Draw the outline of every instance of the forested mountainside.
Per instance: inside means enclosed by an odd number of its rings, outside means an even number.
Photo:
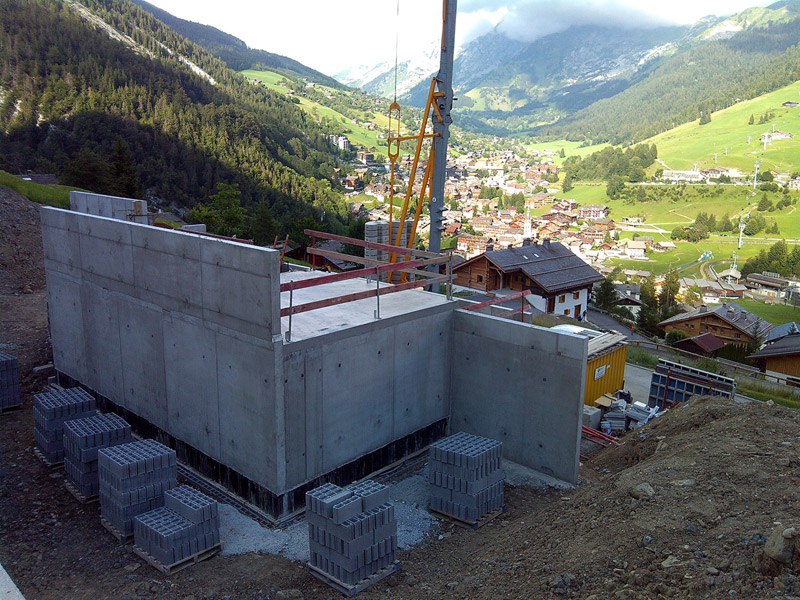
[[[214,27],[197,23],[179,18],[143,0],[131,0],[181,35],[201,46],[223,61],[232,69],[239,71],[250,69],[267,69],[302,77],[311,81],[338,88],[344,87],[338,81],[288,57],[257,49],[249,48],[244,41]]]
[[[458,126],[471,131],[495,135],[532,135],[598,142],[629,143],[713,111],[782,87],[798,79],[798,58],[800,38],[800,0],[784,0],[765,7],[752,7],[727,17],[708,16],[689,26],[637,27],[636,21],[613,23],[591,23],[576,15],[574,24],[549,35],[537,36],[535,26],[520,37],[520,25],[500,23],[495,29],[469,42],[455,59],[453,84],[459,100],[454,104],[454,119]],[[428,78],[400,68],[398,89],[409,89],[405,80],[415,76],[413,90],[401,98],[414,105],[424,102]],[[367,90],[390,75],[373,71],[363,87]],[[390,71],[394,66],[387,63],[379,68]]]
[[[131,163],[141,192],[188,208],[212,195],[220,183],[238,185],[242,203],[261,224],[252,222],[262,239],[274,234],[273,216],[295,234],[310,225],[342,232],[348,224],[348,212],[334,175],[338,157],[319,126],[286,97],[249,83],[199,46],[183,37],[128,0],[3,0],[0,8],[0,168],[18,173],[27,169],[58,174],[72,184],[107,193],[120,192],[115,176],[120,160]]]
[[[699,119],[702,113],[709,113],[729,106],[740,100],[753,98],[784,86],[800,78],[800,19],[739,32],[727,39],[713,40],[673,56],[638,83],[612,97],[599,101],[552,125],[535,129],[536,133],[577,140],[607,141],[617,143],[643,139],[682,123]]]

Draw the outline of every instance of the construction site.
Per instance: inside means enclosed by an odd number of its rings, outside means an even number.
[[[696,398],[626,436],[620,446],[602,450],[577,469],[577,487],[546,488],[505,483],[506,512],[477,531],[441,522],[413,548],[396,552],[403,569],[361,593],[368,598],[553,598],[794,597],[798,583],[795,568],[764,558],[765,543],[778,522],[787,527],[799,521],[794,492],[800,480],[798,417],[794,410],[758,402],[742,404],[720,398]],[[62,487],[63,472],[56,477],[34,455],[32,395],[44,389],[48,376],[32,369],[49,362],[44,257],[34,249],[40,241],[39,207],[4,188],[0,197],[0,258],[3,264],[0,297],[3,351],[19,357],[23,410],[3,414],[0,424],[0,562],[27,598],[336,598],[341,594],[309,575],[301,562],[262,552],[218,556],[168,577],[156,572],[100,527],[98,504],[81,505]],[[499,391],[480,400],[484,404],[499,398]]]
[[[432,78],[419,134],[399,135],[399,104],[390,106],[388,146],[392,177],[401,142],[417,144],[409,181],[414,182],[423,142],[432,142],[416,200],[410,184],[396,220],[393,182],[387,222],[369,223],[362,240],[306,229],[311,268],[287,265],[283,251],[205,232],[203,227],[157,227],[145,201],[72,190],[69,209],[39,206],[0,186],[0,596],[13,599],[108,598],[198,599],[407,598],[800,598],[800,516],[795,497],[800,478],[800,417],[793,409],[737,396],[735,380],[662,359],[652,371],[625,364],[626,335],[571,325],[532,325],[533,291],[546,291],[545,310],[566,298],[557,285],[573,286],[564,314],[583,319],[596,272],[556,246],[527,241],[518,250],[522,260],[546,264],[546,285],[528,279],[509,295],[469,298],[454,296],[452,254],[440,251],[443,188],[452,95],[455,1],[444,1],[440,73]],[[501,284],[523,281],[511,272],[523,263],[492,257]],[[431,216],[427,250],[416,243],[424,198]],[[338,273],[317,268],[316,259],[348,260],[358,268]],[[316,244],[321,240],[359,249],[349,254]]]
[[[391,284],[361,278],[334,280],[310,273],[278,274],[279,252],[82,212],[41,208],[8,190],[2,190],[2,351],[18,357],[22,410],[3,412],[1,430],[0,561],[27,598],[198,598],[336,597],[338,591],[312,577],[301,561],[256,551],[214,557],[173,575],[159,574],[101,527],[98,504],[81,504],[64,489],[64,471],[47,467],[34,453],[33,396],[46,389],[50,358],[64,386],[80,382],[103,411],[123,417],[140,437],[157,439],[176,451],[183,474],[195,471],[260,511],[267,528],[302,515],[306,493],[325,481],[344,486],[391,466],[382,482],[392,490],[417,469],[446,473],[425,448],[456,431],[501,442],[506,473],[516,465],[542,477],[506,478],[503,501],[506,511],[478,530],[460,528],[444,519],[431,524],[414,546],[395,550],[402,568],[360,593],[374,598],[467,597],[792,597],[797,584],[793,561],[778,563],[764,553],[777,522],[783,532],[798,519],[794,493],[800,473],[798,418],[794,411],[777,405],[698,396],[627,435],[621,443],[580,462],[580,429],[591,340],[463,308],[465,303],[415,288],[378,296],[375,289]],[[290,315],[291,308],[369,292],[368,296]],[[215,273],[224,284],[193,286],[191,273]],[[161,252],[157,269],[148,269],[146,256]],[[407,468],[390,468],[406,457]],[[243,294],[224,294],[235,285]]]

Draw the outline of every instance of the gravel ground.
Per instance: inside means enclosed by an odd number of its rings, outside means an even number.
[[[309,561],[308,531],[304,519],[286,528],[276,529],[266,528],[229,505],[221,504],[219,509],[221,526],[220,533],[224,546],[221,555],[235,555],[253,552],[280,555],[291,560],[305,562]],[[427,464],[411,474],[390,484],[392,500],[398,523],[398,548],[407,550],[424,543],[433,536],[437,535],[441,525],[440,521],[426,510],[428,497]],[[507,460],[503,462],[508,485],[543,489],[548,487],[568,490],[572,486]]]
[[[219,508],[220,512],[220,534],[224,547],[221,555],[234,555],[254,552],[280,555],[288,559],[305,562],[309,560],[308,531],[304,520],[282,529],[272,529],[264,527],[252,519],[240,513],[230,505],[221,504]],[[395,512],[398,522],[398,546],[402,549],[409,549],[421,543],[433,533],[438,526],[438,520],[426,510],[427,502],[427,494],[426,467],[391,485],[391,498],[395,505]]]

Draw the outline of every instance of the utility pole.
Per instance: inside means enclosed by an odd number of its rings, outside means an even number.
[[[746,225],[745,221],[741,220],[739,224],[739,230],[738,249],[741,249],[743,241],[743,236]]]
[[[447,149],[449,137],[449,127],[452,122],[451,113],[453,98],[452,80],[455,43],[455,32],[457,0],[443,0],[443,24],[440,61],[440,68],[436,78],[437,84],[434,100],[433,131],[433,150],[434,154],[429,212],[431,219],[430,228],[429,251],[439,253],[440,251],[444,203],[444,189],[446,170]]]
[[[753,190],[755,191],[756,189],[758,172],[759,164],[757,160],[755,164],[755,169],[753,183]]]

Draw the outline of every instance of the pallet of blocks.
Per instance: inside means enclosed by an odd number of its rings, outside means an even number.
[[[351,596],[399,569],[399,564],[396,560],[397,538],[397,522],[394,512],[394,506],[389,500],[387,487],[370,479],[344,488],[331,484],[326,484],[306,493],[306,517],[309,529],[309,542],[311,558],[308,567],[312,574],[346,595]]]
[[[19,375],[18,360],[13,356],[0,351],[0,414],[19,408],[21,405],[21,393],[19,379]]]
[[[428,468],[429,494],[429,508],[458,523],[476,528],[505,511],[503,488],[505,475],[502,469],[502,442],[465,433],[457,433],[430,445]]]
[[[66,487],[82,503],[93,501],[99,496],[98,450],[133,441],[130,426],[123,418],[113,414],[101,414],[65,422],[63,431],[64,463],[67,478]]]
[[[33,399],[34,429],[34,436],[39,457],[49,466],[54,466],[63,462],[64,458],[63,432],[65,422],[96,415],[94,398],[87,392],[80,388],[67,388],[69,389],[50,390],[34,395]]]
[[[220,539],[220,522],[217,502],[191,487],[183,485],[164,492],[164,507],[134,517],[134,552],[159,571],[168,575],[213,556],[223,548]]]
[[[174,451],[154,440],[145,439],[98,450],[99,495],[101,512],[101,523],[120,541],[125,541],[133,536],[133,518],[139,515],[164,506],[164,492],[176,488],[177,468],[176,455]]]

